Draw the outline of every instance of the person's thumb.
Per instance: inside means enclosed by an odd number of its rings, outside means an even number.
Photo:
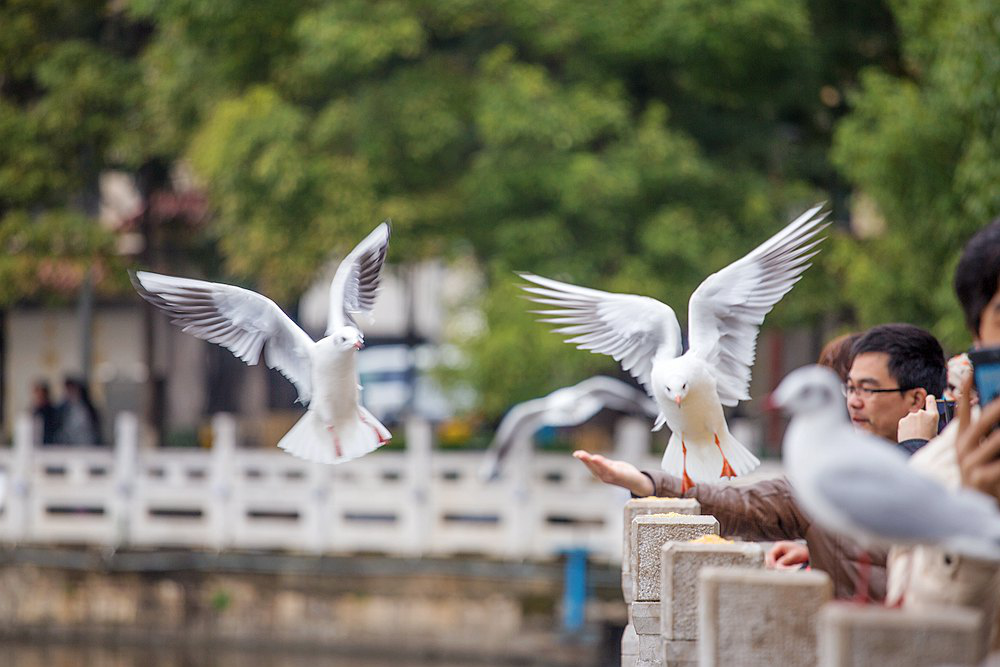
[[[935,396],[932,394],[927,394],[925,401],[925,409],[930,412],[937,412],[936,400]]]

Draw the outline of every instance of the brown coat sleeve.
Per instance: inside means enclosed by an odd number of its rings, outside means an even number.
[[[714,516],[719,522],[721,534],[762,541],[804,539],[811,524],[799,510],[791,495],[791,487],[784,478],[763,481],[743,486],[728,486],[703,483],[697,484],[685,493],[681,494],[681,480],[661,471],[642,471],[653,481],[656,496],[695,498],[700,503],[703,513]]]

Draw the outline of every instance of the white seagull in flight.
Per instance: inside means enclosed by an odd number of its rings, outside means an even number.
[[[759,330],[765,316],[802,276],[822,239],[817,237],[828,225],[817,204],[743,258],[706,278],[690,297],[688,325],[690,349],[682,354],[681,329],[672,307],[650,297],[607,292],[585,288],[526,273],[518,274],[533,285],[523,287],[533,301],[556,308],[534,312],[546,316],[540,321],[560,325],[553,331],[569,336],[566,341],[580,348],[612,356],[644,386],[658,404],[660,412],[654,431],[666,424],[673,431],[661,464],[665,471],[681,478],[684,490],[696,483],[749,473],[760,461],[730,434],[722,409],[749,398],[749,386]]]
[[[582,424],[605,408],[625,413],[640,414],[652,419],[658,414],[657,405],[643,391],[615,378],[604,376],[594,376],[572,386],[560,388],[545,396],[520,403],[512,407],[499,423],[494,437],[485,454],[480,473],[483,480],[490,481],[498,477],[505,460],[512,448],[520,445],[522,440],[530,437],[543,426],[564,427]]]
[[[333,464],[357,458],[383,445],[392,437],[389,431],[360,403],[356,355],[363,346],[363,336],[352,314],[372,311],[390,236],[388,220],[377,227],[342,260],[331,283],[329,317],[325,337],[315,342],[269,298],[241,287],[139,271],[130,276],[137,291],[147,301],[165,311],[183,331],[226,348],[250,366],[258,364],[262,351],[266,365],[281,372],[296,388],[299,401],[309,409],[277,445],[296,457],[315,462]]]

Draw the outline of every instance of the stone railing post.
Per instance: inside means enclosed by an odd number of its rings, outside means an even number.
[[[210,508],[212,530],[211,547],[218,550],[225,548],[231,544],[235,519],[233,515],[233,486],[237,437],[238,427],[234,416],[227,413],[218,413],[212,419],[212,431],[213,435],[211,457],[210,487],[212,496]]]
[[[31,531],[29,502],[32,489],[32,454],[36,437],[36,422],[30,413],[18,414],[15,424],[11,468],[8,475],[4,512],[8,514],[12,533],[11,537],[15,542],[27,539]]]
[[[818,570],[792,572],[755,569],[705,567],[699,574],[698,645],[699,667],[725,667],[742,664],[765,665],[779,665],[783,667],[811,667],[817,664],[817,621],[820,608],[832,599],[832,582],[827,574]]]
[[[632,580],[632,601],[629,605],[628,619],[629,623],[623,636],[622,647],[622,664],[637,667],[662,667],[663,648],[660,633],[661,550],[666,543],[677,541],[687,541],[706,535],[718,535],[720,523],[712,516],[671,513],[634,516],[631,522],[629,551]]]
[[[652,497],[630,499],[625,504],[624,508],[623,527],[622,585],[623,595],[626,603],[632,603],[632,587],[633,583],[630,562],[630,544],[632,520],[638,516],[677,513],[675,514],[700,515],[700,505],[697,500],[684,498],[662,498]]]
[[[626,461],[635,465],[641,465],[648,455],[649,451],[651,425],[648,421],[637,417],[625,416],[617,420],[614,427],[614,458]]]
[[[523,558],[529,556],[536,524],[533,520],[535,514],[531,503],[533,466],[535,455],[534,450],[535,446],[533,434],[522,432],[518,436],[518,441],[514,442],[508,455],[504,475],[508,477],[505,484],[510,495],[508,501],[509,505],[506,516],[504,553],[510,558]]]
[[[833,602],[824,606],[819,615],[819,667],[884,667],[894,665],[910,667],[923,667],[979,665],[984,656],[982,611],[966,607],[932,607],[918,610],[898,609]]]
[[[697,665],[698,613],[699,592],[698,588],[699,572],[706,567],[729,567],[762,568],[764,563],[763,549],[759,544],[747,542],[717,543],[700,543],[696,542],[669,542],[663,546],[661,553],[661,580],[660,631],[663,638],[665,667],[693,667]]]
[[[410,492],[410,505],[405,514],[407,518],[403,549],[406,554],[417,556],[424,554],[428,548],[434,519],[431,492],[434,472],[432,463],[433,451],[433,438],[432,425],[427,419],[417,416],[411,416],[405,421],[406,445],[406,477]]]
[[[116,416],[114,432],[114,497],[111,502],[112,512],[115,522],[115,546],[128,544],[130,539],[131,504],[134,494],[134,481],[137,477],[138,463],[139,420],[135,414],[130,412],[121,412]]]

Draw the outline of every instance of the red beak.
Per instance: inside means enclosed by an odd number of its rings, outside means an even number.
[[[356,350],[361,350],[364,346],[363,342],[361,341],[357,341],[354,346],[355,351]]]
[[[682,406],[681,405],[682,399],[678,394],[674,399],[678,407]]]
[[[773,392],[770,392],[763,397],[763,401],[762,408],[765,411],[777,411],[779,408],[775,403],[773,399]]]

